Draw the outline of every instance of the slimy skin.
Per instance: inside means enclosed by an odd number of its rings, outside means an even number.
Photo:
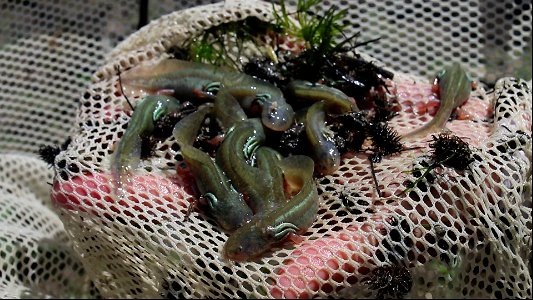
[[[236,188],[248,197],[248,203],[254,213],[262,212],[268,209],[272,202],[269,196],[274,188],[272,178],[269,174],[265,174],[259,169],[251,165],[252,159],[258,147],[263,144],[266,138],[263,128],[259,119],[248,119],[237,124],[227,133],[225,138],[217,152],[215,162],[221,167]]]
[[[121,196],[123,195],[122,187],[124,180],[130,172],[136,169],[140,161],[142,137],[149,136],[154,129],[156,121],[160,120],[164,116],[179,111],[181,107],[179,101],[175,98],[169,96],[155,95],[145,97],[137,104],[130,120],[127,128],[120,140],[115,151],[112,156],[110,166],[112,178],[113,178],[115,191]]]
[[[121,84],[125,92],[134,95],[140,93],[154,94],[160,91],[172,91],[177,98],[190,101],[209,97],[213,97],[222,86],[220,80],[229,69],[210,65],[187,61],[174,59],[164,59],[155,64],[146,64],[131,69],[124,72],[121,77]]]
[[[208,155],[200,150],[190,146],[186,146],[182,148],[182,154],[194,177],[199,190],[203,197],[207,202],[205,210],[207,214],[211,216],[224,231],[231,232],[247,223],[252,219],[253,213],[244,200],[242,194],[237,191],[222,171]]]
[[[242,194],[235,190],[230,181],[221,169],[208,154],[192,146],[198,131],[205,117],[213,108],[212,104],[204,104],[198,108],[198,110],[182,119],[175,127],[173,133],[176,140],[180,145],[182,155],[195,179],[196,184],[201,194],[201,199],[206,201],[205,209],[206,213],[212,217],[223,230],[231,232],[249,222],[252,217],[252,212],[244,200]]]
[[[242,108],[234,97],[230,94],[223,88],[216,96],[214,102],[214,112],[216,117],[220,124],[224,129],[228,130],[236,124],[247,119],[248,118]]]
[[[256,152],[257,168],[261,170],[262,176],[267,176],[271,177],[272,185],[268,194],[271,204],[265,206],[264,210],[256,212],[256,214],[260,214],[283,204],[287,201],[284,190],[284,178],[282,170],[279,164],[282,157],[276,150],[262,145]]]
[[[351,112],[358,112],[359,110],[354,100],[338,89],[324,85],[301,80],[292,80],[287,86],[286,91],[291,99],[301,103],[316,102],[323,100],[328,104],[328,111],[340,114]]]
[[[152,65],[143,65],[124,72],[122,79],[122,86],[126,92],[135,93],[143,92],[151,94],[171,90],[177,98],[191,100],[205,98],[213,98],[223,87],[229,93],[236,98],[245,111],[252,114],[255,108],[260,106],[262,122],[265,126],[275,131],[282,131],[288,129],[292,122],[294,113],[291,106],[286,102],[281,91],[276,87],[266,82],[242,73],[225,68],[201,63],[185,61],[174,59],[166,59]]]
[[[300,80],[295,80],[290,82],[287,88],[287,92],[296,100],[302,102],[314,102],[311,106],[307,108],[304,121],[307,138],[312,148],[312,155],[315,161],[316,171],[322,175],[328,175],[337,170],[340,165],[340,153],[332,139],[327,135],[326,122],[326,112],[340,114],[359,111],[355,103],[352,99],[342,92],[337,89],[322,85]]]
[[[305,123],[305,127],[307,138],[311,146],[312,153],[316,166],[315,165],[316,170],[319,174],[326,175],[330,174],[337,170],[340,165],[340,154],[333,140],[327,136],[325,124],[326,106],[325,101],[320,101],[312,105],[307,111]]]
[[[206,103],[198,107],[196,111],[188,115],[183,118],[175,125],[172,133],[176,141],[181,147],[188,146],[192,146],[195,141],[197,137],[197,134],[205,118],[208,114],[212,113],[213,109],[213,103]]]
[[[252,77],[243,73],[234,72],[227,74],[223,81],[227,91],[237,99],[245,111],[252,113],[257,104],[261,109],[261,119],[264,126],[275,131],[282,131],[288,129],[292,123],[294,115],[293,109],[286,101],[280,89],[264,81]]]
[[[275,150],[259,146],[264,143],[266,137],[260,121],[256,119],[248,119],[234,97],[223,89],[215,97],[215,112],[219,121],[223,127],[229,128],[224,141],[217,152],[216,161],[237,188],[248,197],[248,202],[255,214],[261,214],[273,208],[275,204],[285,200],[283,189],[283,176],[277,163],[281,157]],[[251,165],[254,154],[257,161],[257,168]]]
[[[287,202],[275,209],[262,216],[254,216],[252,221],[236,230],[228,239],[224,246],[223,253],[223,257],[236,261],[246,261],[256,258],[276,245],[283,243],[292,234],[303,234],[315,220],[318,209],[318,195],[317,188],[313,179],[314,162],[309,157],[301,155],[296,155],[283,159],[280,163],[285,179],[292,182],[291,184],[301,186],[300,191]]]
[[[435,133],[443,129],[446,123],[454,109],[464,104],[469,99],[472,88],[472,81],[469,76],[459,63],[455,63],[441,71],[437,77],[440,93],[440,98],[441,104],[436,114],[432,120],[421,127],[403,136],[402,140],[411,140],[429,135],[430,134]]]

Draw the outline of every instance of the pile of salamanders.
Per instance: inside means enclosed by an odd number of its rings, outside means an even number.
[[[322,17],[308,18],[309,5],[318,1],[299,1],[298,18],[303,26],[295,34],[306,42],[300,51],[279,51],[251,59],[240,69],[232,68],[213,56],[216,51],[207,41],[220,39],[223,28],[261,28],[282,37],[279,27],[257,26],[257,20],[246,19],[235,26],[228,26],[207,30],[204,36],[188,43],[185,49],[170,50],[171,57],[136,66],[119,74],[118,83],[122,91],[146,95],[136,104],[127,128],[111,155],[111,171],[116,195],[123,196],[123,185],[141,160],[149,157],[156,143],[172,136],[179,146],[183,160],[193,176],[200,195],[198,203],[203,212],[214,220],[222,229],[230,234],[223,251],[225,257],[238,261],[255,259],[270,249],[307,231],[316,218],[319,198],[315,178],[332,174],[339,168],[342,155],[347,152],[364,151],[369,154],[371,166],[385,156],[403,151],[402,141],[417,138],[441,130],[455,108],[463,104],[470,96],[471,81],[462,67],[455,63],[438,75],[441,104],[436,116],[427,124],[402,138],[386,123],[401,109],[389,89],[394,74],[363,59],[353,50],[358,44],[351,44],[352,37],[339,44],[332,42],[341,27],[337,25],[342,16],[333,7]],[[286,11],[276,15],[278,25],[293,28]],[[238,36],[250,36],[239,31]]]
[[[378,115],[392,116],[381,111],[394,106],[382,98],[374,106],[364,112],[358,108],[358,101],[341,89],[315,82],[294,78],[273,83],[258,77],[223,67],[171,58],[166,58],[154,63],[137,66],[123,73],[119,82],[122,89],[131,91],[142,90],[149,93],[137,103],[128,126],[112,155],[111,170],[116,190],[119,194],[129,172],[135,169],[140,160],[143,141],[152,139],[155,131],[171,133],[180,147],[181,156],[194,177],[200,195],[199,205],[222,229],[231,234],[224,247],[224,256],[236,261],[252,259],[293,236],[304,233],[314,221],[318,208],[318,191],[313,177],[331,174],[339,167],[342,154],[348,151],[359,151],[366,137],[374,141],[374,157],[402,150],[401,139]],[[440,75],[441,107],[432,121],[404,138],[439,130],[455,108],[469,98],[470,82],[460,65],[455,64]],[[383,81],[375,80],[378,86],[368,86],[367,95],[357,97],[368,102],[375,89],[387,90]],[[393,75],[374,66],[368,67],[377,78],[389,78]],[[361,82],[357,78],[349,77],[348,82]],[[249,62],[257,68],[257,59]],[[359,59],[357,64],[365,64]]]
[[[143,90],[149,93],[136,105],[127,129],[120,140],[112,157],[111,171],[118,194],[130,171],[135,169],[142,156],[143,141],[152,140],[155,131],[171,133],[178,144],[184,161],[194,177],[200,196],[199,203],[205,213],[212,217],[223,230],[232,233],[224,248],[225,257],[235,260],[246,260],[256,257],[294,234],[303,234],[314,221],[318,208],[318,194],[313,175],[331,174],[339,167],[341,154],[350,148],[355,136],[340,120],[346,118],[365,122],[353,98],[338,89],[314,82],[295,79],[284,85],[275,85],[257,77],[223,67],[171,58],[156,63],[134,67],[121,75],[120,84],[123,90]],[[335,127],[326,125],[330,119]],[[173,126],[171,132],[163,128]],[[212,121],[206,126],[206,118]],[[342,144],[341,152],[337,144]]]

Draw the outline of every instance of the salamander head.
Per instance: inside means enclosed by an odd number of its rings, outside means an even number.
[[[222,199],[217,199],[217,197],[211,193],[207,193],[200,198],[199,201],[203,211],[214,218],[222,229],[227,232],[231,232],[251,221],[252,215],[252,211],[244,204],[244,200],[239,195],[237,196],[233,193],[220,193],[218,196]]]
[[[268,215],[261,218],[256,218],[249,223],[236,230],[227,240],[223,250],[223,256],[228,259],[235,261],[250,261],[268,251],[274,246],[283,243],[292,234],[300,231],[297,226],[289,222],[276,223],[275,221],[270,220]]]
[[[329,175],[335,172],[339,168],[340,164],[340,154],[337,148],[334,143],[325,142],[327,143],[319,143],[318,147],[322,147],[320,149],[316,149],[316,154],[315,152],[316,159],[315,164],[315,168],[318,173],[322,175]]]
[[[235,261],[245,261],[253,259],[269,249],[269,242],[264,235],[260,227],[255,224],[249,223],[235,231],[228,239],[223,250],[223,256],[228,259]]]
[[[294,112],[291,106],[282,98],[277,100],[272,98],[268,104],[263,106],[262,115],[262,121],[265,126],[275,131],[283,131],[288,129],[292,124],[294,116]]]
[[[437,76],[441,101],[447,101],[455,108],[463,105],[469,98],[471,93],[473,80],[472,79],[464,68],[458,63],[453,63],[452,65],[442,70]]]

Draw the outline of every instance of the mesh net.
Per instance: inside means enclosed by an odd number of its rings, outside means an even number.
[[[55,2],[8,1],[0,5],[8,25],[1,36],[0,65],[1,124],[0,157],[0,297],[163,297],[212,298],[375,297],[390,291],[389,296],[405,288],[409,298],[447,297],[531,298],[531,92],[526,81],[509,77],[498,80],[491,91],[479,86],[462,109],[469,121],[454,120],[446,127],[472,145],[475,160],[467,171],[439,167],[435,176],[405,196],[401,193],[414,176],[403,171],[421,167],[430,152],[427,139],[407,144],[423,148],[388,157],[374,166],[382,197],[378,197],[366,154],[345,155],[337,172],[317,179],[320,201],[318,216],[299,244],[284,244],[255,262],[236,263],[222,259],[219,253],[228,237],[212,221],[195,211],[185,220],[189,204],[195,200],[191,179],[176,172],[178,148],[172,137],[157,144],[154,156],[144,161],[132,177],[124,199],[116,199],[111,193],[109,159],[131,116],[117,87],[117,66],[124,69],[166,57],[170,48],[209,26],[250,16],[271,20],[271,4],[260,2],[228,2],[196,7],[166,15],[124,39],[136,26],[131,2],[91,2],[74,8]],[[487,78],[489,50],[499,49],[494,63],[500,66],[519,60],[531,37],[531,2],[504,4],[451,1],[447,2],[398,4],[392,1],[354,4],[342,0],[336,4],[349,9],[349,18],[360,21],[351,30],[365,30],[364,37],[386,35],[386,42],[364,49],[397,71],[390,88],[403,110],[390,123],[402,135],[431,119],[430,106],[437,100],[425,73],[452,59],[466,62],[476,78]],[[69,135],[73,139],[55,158],[52,169],[35,156],[41,144],[62,144]],[[180,1],[152,5],[153,18],[184,5]],[[419,62],[432,61],[436,67]],[[38,26],[41,30],[25,34]]]

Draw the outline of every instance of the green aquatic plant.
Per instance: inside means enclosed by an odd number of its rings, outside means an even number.
[[[412,170],[404,171],[404,173],[422,174],[413,182],[409,183],[407,187],[403,192],[408,193],[424,179],[433,177],[430,172],[439,167],[447,167],[462,171],[468,168],[474,160],[472,152],[468,144],[455,135],[451,135],[447,133],[442,133],[437,136],[432,135],[433,141],[428,145],[431,149],[431,156],[429,162],[423,161],[423,168],[417,168]]]
[[[346,26],[340,21],[345,17],[346,10],[339,10],[333,6],[328,9],[322,17],[311,12],[313,7],[320,3],[320,0],[300,0],[298,1],[295,13],[288,13],[284,0],[280,1],[280,12],[273,8],[276,26],[280,32],[299,38],[304,41],[305,49],[301,54],[289,59],[287,70],[296,77],[302,77],[311,81],[319,81],[323,72],[310,72],[309,67],[312,66],[315,71],[320,70],[329,64],[332,57],[338,52],[340,48],[336,41],[341,35]],[[297,23],[293,22],[290,16],[296,14]]]
[[[394,77],[392,73],[375,66],[370,62],[365,61],[355,52],[356,48],[379,40],[379,38],[361,42],[355,41],[361,33],[357,32],[348,37],[345,33],[350,24],[347,19],[347,10],[332,6],[325,10],[320,14],[314,12],[321,10],[316,6],[322,1],[318,0],[299,0],[294,11],[290,11],[283,0],[278,7],[273,5],[274,20],[276,31],[280,36],[284,34],[298,38],[304,49],[300,52],[292,53],[281,53],[279,72],[284,79],[302,79],[312,82],[316,82],[336,88],[356,99],[364,99],[371,89],[382,85],[386,91],[385,79]]]
[[[334,6],[330,7],[323,16],[319,16],[311,12],[313,7],[320,3],[320,0],[299,0],[297,4],[296,17],[298,24],[292,21],[284,0],[280,2],[280,12],[274,6],[273,10],[278,30],[293,36],[298,37],[304,40],[308,49],[316,49],[317,54],[321,54],[326,56],[330,55],[334,51],[339,50],[339,46],[345,43],[345,41],[340,44],[336,43],[336,39],[341,36],[346,26],[342,21],[345,17],[347,9],[340,10]]]
[[[225,52],[223,47],[220,47],[220,40],[210,41],[208,35],[204,35],[199,38],[193,39],[190,44],[188,48],[188,56],[191,61],[220,65],[226,58]]]
[[[261,53],[267,54],[269,46],[259,37],[274,31],[274,25],[263,21],[255,17],[248,17],[242,20],[224,23],[207,28],[199,34],[187,40],[184,44],[180,52],[184,59],[192,61],[216,65],[223,65],[237,69],[241,69],[238,61],[245,46],[243,45],[255,47]],[[237,49],[237,53],[233,53],[233,49]]]

